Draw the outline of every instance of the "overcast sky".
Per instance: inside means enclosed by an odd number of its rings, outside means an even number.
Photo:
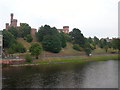
[[[70,27],[70,31],[74,28],[79,28],[84,35],[84,36],[88,37],[90,36],[91,37],[96,36],[100,38],[110,37],[118,37],[118,1],[120,0],[0,0],[0,30],[3,30],[5,27],[5,23],[10,22],[10,13],[14,13],[14,19],[17,19],[18,21],[18,26],[20,22],[27,23],[33,28],[37,28],[37,29],[42,25],[48,24],[49,25],[53,27],[54,26],[59,29],[66,25]]]

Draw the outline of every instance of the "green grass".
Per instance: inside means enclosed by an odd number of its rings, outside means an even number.
[[[36,62],[31,63],[25,62],[26,63],[16,64],[19,65],[30,65],[33,64],[31,65],[38,64],[52,63],[64,63],[68,62],[66,63],[71,62],[69,63],[76,62],[87,62],[91,61],[89,62],[94,61],[98,61],[111,60],[118,60],[118,55],[117,54],[114,54],[110,55],[98,55],[89,57],[85,56],[81,56],[71,57],[61,57],[57,58],[59,57],[55,58],[47,58],[35,60]]]
[[[67,41],[67,46],[60,51],[60,52],[56,54],[57,53],[53,53],[45,51],[41,54],[44,55],[44,53],[49,55],[53,54],[57,55],[61,55],[62,56],[63,55],[67,55],[65,56],[70,55],[83,55],[86,53],[83,51],[79,51],[75,50],[71,47],[73,47],[73,44],[68,42]],[[26,49],[28,50],[32,42],[30,43],[26,42],[23,38],[17,38],[17,41],[23,44]],[[105,49],[102,49],[97,46],[97,48],[96,49],[91,52],[93,53],[106,53]],[[116,50],[110,49],[108,49],[108,53],[113,52],[115,51],[116,53]],[[27,54],[25,53],[18,53],[18,55]],[[35,42],[34,40],[33,42]]]
[[[93,50],[93,53],[106,53],[105,49],[101,49],[101,48],[97,46],[95,50]],[[118,52],[118,50],[114,50],[111,48],[109,48],[107,52],[107,53],[114,52]]]
[[[22,38],[17,38],[17,41],[23,44],[26,49],[28,49],[30,47],[31,43],[29,43]]]
[[[83,54],[85,52],[82,52],[75,50],[71,47],[73,47],[73,44],[68,42],[67,41],[67,46],[60,51],[60,54]]]

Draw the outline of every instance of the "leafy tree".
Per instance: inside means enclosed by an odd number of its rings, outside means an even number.
[[[42,50],[42,46],[38,43],[32,43],[31,47],[29,49],[31,53],[31,55],[36,56],[36,59],[38,59],[38,56],[41,54]]]
[[[90,36],[87,40],[88,42],[92,44],[93,42],[92,38]]]
[[[78,44],[82,47],[84,47],[85,41],[85,39],[83,35],[79,29],[75,28],[70,32],[70,36],[72,37],[73,44]]]
[[[85,45],[85,46],[84,50],[87,56],[89,56],[91,53],[93,49],[92,48],[90,44],[91,43],[86,42]]]
[[[9,32],[5,30],[4,29],[2,33],[3,35],[3,47],[5,48],[9,48],[10,47],[12,43],[16,42],[15,37]]]
[[[72,40],[71,36],[69,34],[65,34],[64,32],[65,37],[67,42],[71,42]]]
[[[32,42],[33,39],[31,35],[29,33],[25,38],[26,41],[28,42]]]
[[[101,48],[104,48],[105,45],[106,47],[107,43],[106,39],[102,39],[104,38],[100,39],[99,44],[100,49]]]
[[[113,49],[118,49],[120,53],[120,38],[113,38],[112,41],[112,45]]]
[[[14,54],[16,52],[11,48],[9,48],[8,51],[9,54]]]
[[[112,48],[112,42],[108,42],[108,44],[107,42],[108,48]]]
[[[89,48],[85,48],[85,52],[88,57],[90,55],[92,50]]]
[[[8,51],[11,50],[13,51],[11,52],[18,53],[16,52],[21,53],[27,52],[26,51],[26,50],[24,46],[20,43],[16,42],[17,43],[13,43],[8,50]]]
[[[95,35],[94,40],[95,45],[98,45],[99,43],[99,37],[98,39]]]
[[[106,46],[104,46],[105,51],[107,52],[109,47],[107,44]]]
[[[61,42],[59,37],[55,35],[50,36],[52,35],[46,35],[43,40],[42,43],[43,48],[47,51],[50,51],[56,53],[60,52],[61,48]]]
[[[19,29],[19,33],[20,37],[24,37],[31,33],[31,27],[26,23],[21,23]]]
[[[17,38],[19,33],[18,34],[18,29],[12,26],[13,27],[11,27],[7,30],[13,35],[14,35],[15,38]]]
[[[45,26],[41,26],[39,29],[37,35],[36,33],[38,41],[43,42],[41,41],[45,38],[43,37],[47,35],[52,35],[50,36],[54,35],[58,35],[59,37],[59,33],[55,27],[53,27],[53,28],[48,25],[43,25]]]
[[[26,62],[32,62],[32,57],[28,54],[26,54],[25,58]]]
[[[62,48],[66,47],[67,44],[66,43],[65,33],[61,32],[60,35],[61,44]]]

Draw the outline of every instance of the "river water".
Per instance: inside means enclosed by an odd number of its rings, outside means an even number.
[[[89,62],[79,63],[81,62],[73,63],[68,63],[50,64],[42,64],[38,66],[30,66],[12,67],[7,67],[3,68],[3,88],[118,88],[118,61],[116,60],[111,60],[107,61],[103,61]]]

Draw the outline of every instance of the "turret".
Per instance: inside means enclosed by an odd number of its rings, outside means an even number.
[[[12,25],[13,17],[13,13],[11,13],[11,18],[10,22],[11,20],[10,25]]]

